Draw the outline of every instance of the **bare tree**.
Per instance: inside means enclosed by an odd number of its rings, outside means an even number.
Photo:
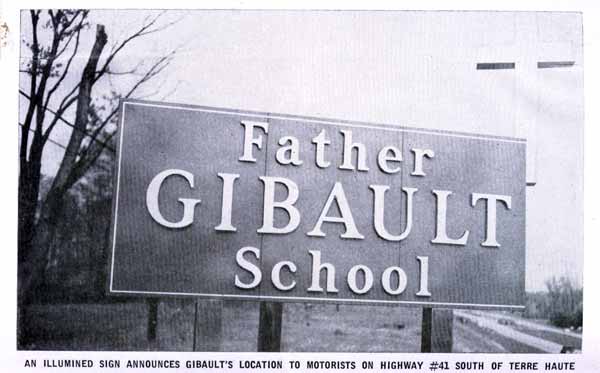
[[[141,62],[128,71],[118,72],[111,70],[116,57],[136,40],[165,29],[175,23],[164,21],[164,12],[154,13],[146,17],[138,29],[105,51],[109,38],[103,25],[97,24],[93,44],[89,52],[81,50],[82,42],[90,25],[89,10],[30,10],[29,15],[31,23],[31,39],[23,39],[23,47],[30,52],[31,58],[22,63],[21,70],[28,87],[21,90],[21,95],[27,102],[21,124],[19,159],[20,170],[19,179],[18,267],[19,305],[30,303],[36,291],[43,283],[43,273],[56,233],[57,222],[61,219],[63,201],[70,188],[81,179],[104,151],[111,148],[111,140],[115,133],[119,99],[131,97],[147,82],[162,72],[176,53],[175,49],[156,59]],[[51,140],[51,135],[59,123],[68,123],[72,128],[64,154],[50,188],[44,199],[40,201],[40,183],[44,149]],[[131,85],[122,92],[111,91],[100,104],[94,98],[94,87],[107,76],[124,74],[133,77]],[[64,120],[65,116],[71,116],[70,120]]]

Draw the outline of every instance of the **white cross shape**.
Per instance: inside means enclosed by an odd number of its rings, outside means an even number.
[[[560,34],[549,36],[545,31],[549,29],[562,29],[553,24],[561,20],[551,19],[555,14],[541,14],[536,16],[536,22],[531,22],[531,16],[525,13],[516,13],[515,18],[514,37],[512,43],[481,46],[478,55],[478,63],[488,63],[490,69],[499,68],[511,68],[508,64],[514,64],[515,82],[514,90],[515,98],[515,121],[513,127],[513,136],[527,139],[527,184],[531,186],[536,184],[537,132],[537,118],[539,114],[541,100],[545,100],[544,84],[540,77],[545,69],[564,68],[571,68],[578,57],[573,44],[575,41],[570,34],[564,35]],[[499,63],[505,64],[493,66]]]

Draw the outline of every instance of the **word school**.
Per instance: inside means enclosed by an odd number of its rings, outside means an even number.
[[[448,233],[448,200],[453,194],[451,190],[433,189],[428,193],[419,192],[418,188],[408,187],[400,188],[406,199],[404,231],[397,233],[390,232],[384,221],[386,192],[392,187],[388,185],[372,184],[368,186],[372,193],[372,228],[383,241],[399,242],[409,237],[413,227],[413,213],[415,201],[421,198],[434,198],[436,207],[435,234],[431,239],[431,244],[463,246],[467,244],[470,232],[465,229],[461,235],[452,238]],[[296,205],[301,193],[297,183],[290,178],[274,176],[258,176],[263,188],[263,202],[262,225],[256,228],[257,234],[284,235],[298,230],[303,214]],[[178,176],[186,181],[191,193],[202,186],[196,186],[193,173],[183,169],[169,168],[157,173],[149,183],[146,193],[146,208],[153,220],[165,228],[183,229],[194,224],[196,209],[202,207],[202,199],[183,196],[175,200],[158,202],[165,179]],[[370,172],[367,160],[373,154],[367,154],[366,146],[353,137],[352,130],[342,129],[337,131],[322,130],[311,139],[316,169],[337,168],[346,172]],[[324,223],[341,224],[345,230],[339,236],[344,239],[359,240],[366,239],[362,232],[369,227],[359,227],[355,222],[352,205],[346,195],[346,186],[338,181],[333,181],[318,218],[305,234],[310,237],[327,237],[327,231]],[[375,156],[379,171],[391,175],[400,172],[407,157],[412,159],[409,175],[422,178],[428,175],[430,163],[437,161],[434,149],[420,148],[411,148],[406,155],[399,146],[393,144],[381,147]],[[511,196],[480,191],[472,192],[469,199],[471,208],[485,208],[485,238],[479,245],[494,249],[501,247],[497,239],[497,215],[501,213],[497,207],[502,205],[506,211],[511,209]],[[216,232],[236,232],[240,223],[235,220],[233,198],[237,185],[242,182],[238,173],[219,172],[214,176],[222,182],[220,222],[213,227]],[[257,153],[263,150],[269,131],[269,123],[240,120],[240,132],[243,136],[241,152],[237,162],[257,163]],[[333,293],[337,292],[334,273],[335,267],[328,263],[321,264],[321,254],[319,250],[307,250],[312,259],[311,284],[307,291]],[[237,274],[234,278],[236,287],[240,289],[253,289],[261,284],[262,272],[258,266],[247,258],[252,255],[256,262],[260,257],[260,249],[246,245],[237,251],[236,264],[253,276],[251,281],[243,282]],[[279,146],[274,157],[278,165],[289,167],[306,167],[298,138],[291,136],[281,136],[277,142]],[[347,286],[356,294],[366,294],[373,285],[373,273],[369,267],[359,264],[352,267],[347,274]],[[400,267],[390,266],[381,273],[381,284],[386,293],[393,295],[401,294],[405,290],[407,281],[405,272]],[[283,285],[280,274],[284,268],[290,273],[296,273],[296,264],[290,261],[281,261],[272,266],[271,281],[275,288],[281,291],[289,291],[296,286],[295,280]],[[428,287],[429,260],[427,256],[416,256],[420,274],[418,296],[431,297]],[[182,204],[181,219],[169,220],[163,216],[159,207],[160,203],[177,203]],[[334,136],[343,142],[341,157],[333,157],[328,151]],[[274,217],[277,209],[286,213],[288,218],[285,224],[276,225]],[[323,269],[327,274],[327,285],[324,290],[320,285],[320,276]],[[276,198],[276,190],[284,190],[285,198]],[[338,165],[333,165],[333,159],[342,159]],[[357,280],[360,274],[362,285]]]

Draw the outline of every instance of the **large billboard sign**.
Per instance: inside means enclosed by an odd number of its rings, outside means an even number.
[[[201,296],[260,300],[423,305],[430,307],[521,308],[524,302],[525,265],[526,143],[520,139],[276,114],[136,101],[122,102],[114,198],[109,292],[158,296]]]

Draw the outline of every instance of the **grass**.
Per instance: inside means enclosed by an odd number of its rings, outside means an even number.
[[[28,307],[26,318],[35,331],[34,342],[25,348],[33,350],[91,350],[142,351],[146,350],[173,351],[193,351],[195,304],[193,300],[166,299],[159,302],[157,334],[156,340],[149,342],[147,337],[148,327],[148,305],[143,300],[110,304],[47,304]],[[281,351],[297,352],[419,352],[421,336],[421,309],[390,306],[339,305],[296,303],[285,303],[283,309]],[[257,351],[259,303],[244,301],[223,301],[221,351]],[[529,348],[494,333],[455,319],[453,329],[453,352],[534,352]],[[197,316],[202,321],[202,315]]]

